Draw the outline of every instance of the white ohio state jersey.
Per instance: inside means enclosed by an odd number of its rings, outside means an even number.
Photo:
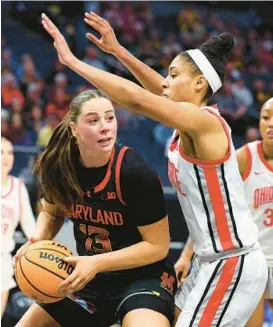
[[[28,193],[24,183],[17,178],[13,176],[9,176],[8,183],[6,187],[2,187],[1,192],[1,253],[10,253],[14,249],[15,245],[14,236],[15,230],[20,220],[22,228],[28,238],[33,235],[35,230],[35,222],[32,210],[30,204]]]
[[[168,155],[169,159],[168,170],[170,182],[176,191],[189,231],[191,237],[194,243],[194,250],[196,254],[206,259],[211,260],[232,256],[236,254],[247,252],[252,248],[259,246],[257,239],[257,227],[254,223],[244,195],[244,185],[239,172],[235,149],[232,143],[230,129],[224,119],[219,115],[218,111],[211,107],[202,108],[217,116],[220,120],[229,140],[229,150],[227,155],[221,160],[198,160],[188,156],[183,152],[180,143],[179,133],[175,130],[171,143]]]
[[[248,158],[248,167],[243,177],[245,189],[246,198],[255,223],[257,224],[259,231],[258,238],[262,249],[270,266],[273,266],[273,169],[266,160],[263,153],[261,140],[246,144],[245,148]]]

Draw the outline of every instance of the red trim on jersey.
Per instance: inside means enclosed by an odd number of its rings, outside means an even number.
[[[220,121],[227,136],[228,140],[228,153],[222,159],[212,160],[202,160],[191,157],[184,153],[182,148],[181,141],[179,147],[179,152],[182,157],[187,161],[194,164],[203,165],[208,165],[208,166],[221,164],[225,162],[230,158],[231,152],[231,137],[229,133],[228,128],[224,119],[212,109],[206,108],[202,110],[205,110],[216,116]]]
[[[245,171],[242,176],[243,181],[245,181],[249,176],[251,171],[252,165],[252,155],[248,144],[247,143],[244,147],[245,151],[246,151],[247,159],[247,166]]]
[[[94,193],[96,193],[102,191],[106,186],[109,181],[109,180],[111,176],[111,170],[114,158],[115,152],[115,147],[114,147],[111,154],[107,170],[106,174],[104,178],[101,183],[97,185],[94,189]]]
[[[262,142],[260,141],[261,142],[257,142],[257,149],[260,159],[265,166],[269,171],[273,172],[273,167],[270,166],[266,158],[265,158],[262,146]]]
[[[204,310],[199,323],[197,327],[204,327],[211,326],[217,312],[226,294],[233,279],[234,274],[238,263],[239,257],[232,257],[227,259],[223,267],[220,277],[214,290]]]
[[[208,190],[213,211],[215,218],[215,223],[222,247],[224,251],[227,251],[236,248],[232,240],[229,228],[228,220],[226,214],[224,201],[222,195],[218,177],[216,168],[212,167],[204,167],[204,173],[206,180]]]
[[[115,177],[116,189],[118,198],[123,205],[127,205],[126,204],[123,199],[122,196],[120,181],[120,175],[122,162],[125,152],[129,149],[127,146],[123,146],[118,155],[118,157],[116,163]]]
[[[170,146],[170,150],[173,151],[176,149],[177,143],[179,139],[178,134],[179,136],[179,134],[178,130],[176,130],[175,134],[171,141]]]
[[[20,221],[22,217],[22,211],[23,213],[22,206],[22,182],[23,181],[19,180],[19,217]]]
[[[9,178],[10,176],[11,185],[10,183],[10,188],[6,194],[2,195],[1,196],[2,200],[3,199],[7,198],[12,191],[14,186],[14,177],[10,175]]]

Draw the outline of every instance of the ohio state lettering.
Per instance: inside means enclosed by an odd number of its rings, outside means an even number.
[[[255,209],[259,208],[260,205],[272,202],[273,200],[273,186],[268,187],[258,188],[254,191],[253,206]]]

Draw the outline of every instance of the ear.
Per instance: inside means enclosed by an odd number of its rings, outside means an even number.
[[[208,83],[205,77],[203,76],[205,75],[200,75],[197,77],[196,84],[195,86],[197,91],[201,91],[201,90],[205,89]]]
[[[77,133],[75,123],[74,122],[70,122],[69,125],[69,126],[71,129],[72,135],[76,138],[77,137]]]

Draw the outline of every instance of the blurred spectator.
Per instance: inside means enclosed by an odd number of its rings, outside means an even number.
[[[240,134],[243,124],[244,117],[247,111],[247,107],[241,102],[239,98],[236,98],[232,91],[231,84],[227,81],[223,84],[223,88],[220,93],[214,96],[213,100],[218,105],[220,112],[227,121],[230,126],[235,134]]]
[[[37,105],[41,107],[43,107],[45,103],[44,104],[44,100],[41,95],[41,89],[40,84],[36,82],[37,83],[32,83],[28,85],[27,91],[27,95],[26,102],[24,109],[26,119],[28,119],[33,105]]]
[[[63,64],[62,65],[58,59],[56,59],[51,70],[49,74],[46,78],[45,80],[48,85],[53,84],[55,82],[55,78],[58,73],[65,73],[65,66]]]
[[[47,116],[45,125],[42,127],[38,133],[38,136],[37,145],[41,147],[41,148],[45,148],[47,145],[54,130],[57,126],[59,122],[58,118],[56,114],[52,113]]]
[[[83,60],[86,64],[90,65],[99,69],[101,69],[105,71],[108,71],[108,69],[106,65],[98,58],[98,51],[96,47],[92,46],[88,45],[85,50],[85,54]]]
[[[259,139],[260,137],[259,129],[255,127],[249,127],[246,129],[245,142],[246,143],[248,143],[253,142]]]
[[[1,92],[2,102],[4,106],[9,107],[10,107],[11,103],[14,98],[17,98],[23,105],[25,101],[23,94],[19,89],[15,78],[13,74],[8,74],[4,76],[2,76],[2,83]]]
[[[260,79],[256,79],[253,83],[253,93],[255,101],[260,109],[264,103],[271,97],[272,97],[272,93],[271,95],[270,92],[266,90],[266,85],[264,80]]]
[[[3,108],[1,108],[1,135],[5,137],[8,137],[9,133],[9,120],[10,116],[9,111]]]
[[[252,105],[253,103],[253,96],[251,92],[248,87],[245,86],[245,82],[243,78],[240,75],[236,80],[235,78],[235,83],[231,85],[232,92],[233,94],[241,105],[243,105],[247,107]]]
[[[24,126],[23,127],[23,122],[21,114],[15,113],[12,116],[11,121],[11,125],[9,130],[8,137],[14,145],[27,145],[25,146],[33,145],[33,143]]]
[[[45,109],[45,113],[47,117],[48,115],[52,114],[55,114],[57,117],[59,121],[61,121],[65,115],[67,113],[70,102],[69,99],[67,99],[65,91],[63,89],[59,88],[60,89],[56,89],[55,96],[55,97],[52,101],[48,103]]]
[[[68,79],[66,75],[64,73],[60,72],[56,74],[54,78],[54,83],[52,87],[51,87],[47,97],[48,101],[54,101],[57,91],[60,90],[64,92],[64,96],[66,101],[70,101],[71,99],[71,95],[68,91],[67,89],[68,83]]]
[[[43,118],[43,112],[41,108],[37,105],[33,105],[32,110],[31,108],[30,116],[27,122],[27,127],[28,129],[34,144],[36,144],[37,143],[38,135],[39,132],[44,125],[45,127],[45,122]]]
[[[12,55],[12,51],[8,48],[4,48],[1,54],[1,67],[6,66],[7,68],[8,66],[10,70],[14,72],[16,71],[17,63],[13,60]]]
[[[39,74],[36,70],[34,63],[32,60],[27,60],[23,63],[22,68],[22,75],[20,80],[20,88],[24,95],[26,95],[28,86],[32,83],[38,82],[39,78],[40,80],[40,76]]]
[[[21,115],[24,114],[24,110],[23,112],[24,107],[22,102],[20,102],[18,98],[13,98],[11,102],[11,107],[10,107],[12,115],[13,113],[17,113]]]

